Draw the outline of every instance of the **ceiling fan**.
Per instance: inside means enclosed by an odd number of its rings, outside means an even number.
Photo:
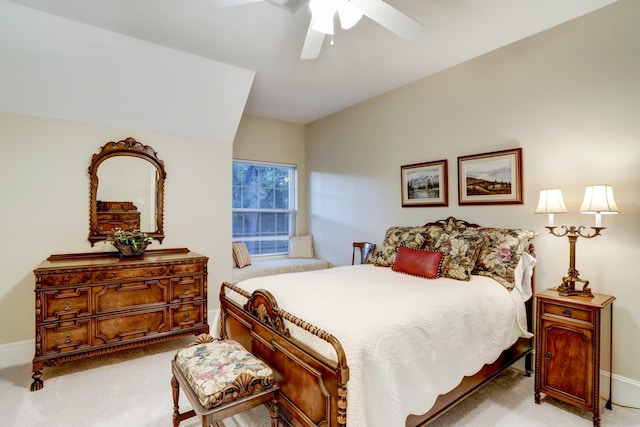
[[[333,26],[336,14],[338,15],[342,29],[352,28],[362,17],[366,16],[396,34],[408,40],[413,38],[424,28],[421,24],[382,0],[264,0],[294,14],[304,4],[309,3],[312,15],[300,56],[301,59],[314,59],[318,57],[324,42],[326,35],[334,35]],[[229,7],[258,2],[262,0],[216,0],[216,4],[220,7]]]

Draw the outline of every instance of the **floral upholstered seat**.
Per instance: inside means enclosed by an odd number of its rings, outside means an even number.
[[[273,386],[274,382],[272,369],[252,354],[245,350],[243,346],[233,340],[222,340],[210,342],[198,343],[178,351],[174,360],[176,365],[181,371],[204,408],[210,409],[222,404]]]

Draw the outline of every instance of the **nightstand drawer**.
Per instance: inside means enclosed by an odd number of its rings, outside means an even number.
[[[542,308],[542,315],[549,315],[586,322],[590,324],[594,324],[594,311],[586,309],[561,305],[541,300]]]

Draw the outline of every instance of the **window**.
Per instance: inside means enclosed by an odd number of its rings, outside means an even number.
[[[233,220],[233,240],[245,242],[251,255],[272,255],[288,253],[288,238],[295,233],[296,195],[296,166],[241,161],[233,160],[233,197],[232,204]]]

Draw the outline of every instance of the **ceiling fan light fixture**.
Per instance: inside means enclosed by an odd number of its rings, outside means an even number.
[[[340,20],[342,29],[349,29],[356,25],[363,16],[363,12],[355,5],[355,1],[349,0],[337,0],[337,10]]]
[[[312,15],[312,19],[311,28],[316,31],[326,34],[333,35],[334,33],[334,17],[337,10],[336,2],[332,0],[310,0],[309,5]]]
[[[346,30],[356,25],[360,20],[364,16],[402,37],[409,40],[415,37],[423,28],[422,24],[382,0],[308,0],[311,14],[310,22],[300,56],[301,59],[313,59],[318,58],[326,35],[334,36],[334,24],[337,14],[340,20],[341,27]],[[333,36],[330,42],[333,46]]]

